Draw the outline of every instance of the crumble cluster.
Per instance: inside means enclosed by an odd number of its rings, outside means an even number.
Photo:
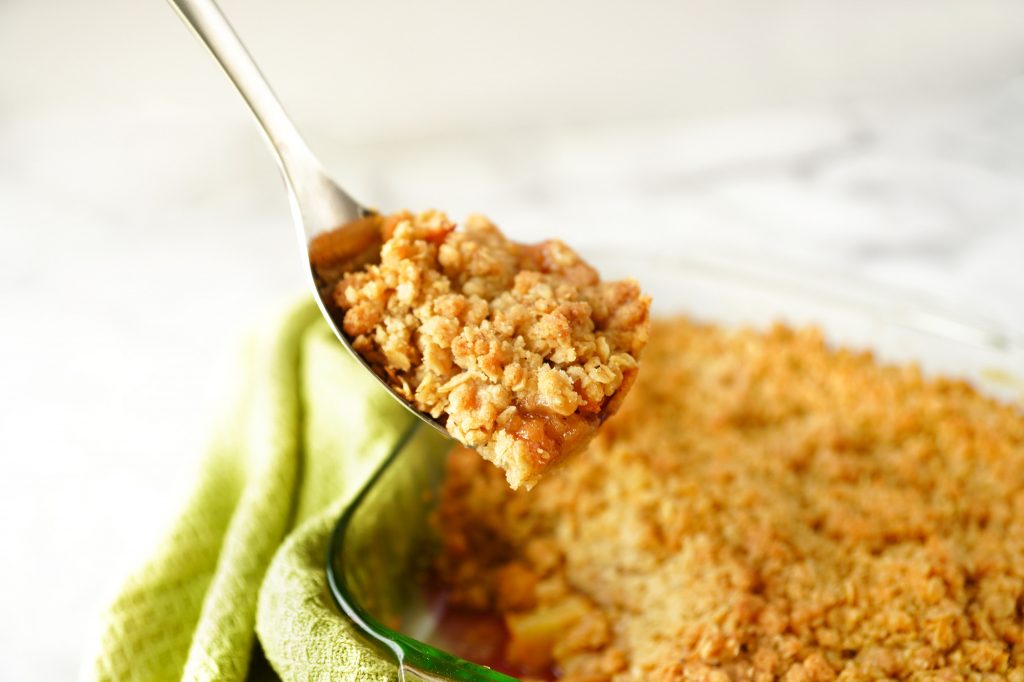
[[[867,353],[829,349],[815,329],[728,330],[677,319],[655,322],[642,373],[620,412],[605,425],[584,456],[574,460],[528,495],[514,493],[465,450],[452,453],[436,519],[444,547],[435,569],[455,605],[503,615],[509,633],[504,657],[514,669],[575,681],[740,681],[997,680],[1024,681],[1024,413],[982,396],[961,380],[923,378],[917,367],[879,364]]]
[[[334,301],[344,313],[343,327],[354,347],[385,380],[416,407],[442,422],[452,436],[504,470],[510,487],[530,489],[551,465],[583,447],[606,417],[616,410],[637,373],[637,360],[647,340],[649,302],[634,281],[601,282],[596,271],[565,244],[554,239],[532,246],[511,242],[483,216],[471,216],[459,231],[440,211],[404,212],[377,219],[382,243],[379,262],[341,276],[333,288]],[[321,253],[331,251],[329,240],[312,246]]]

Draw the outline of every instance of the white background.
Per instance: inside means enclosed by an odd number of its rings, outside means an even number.
[[[383,208],[438,206],[457,216],[485,211],[511,234],[525,240],[555,234],[574,244],[637,242],[653,250],[725,249],[793,259],[928,293],[1012,329],[1024,329],[1024,4],[1011,0],[981,0],[622,2],[520,0],[514,3],[225,0],[224,6],[311,143],[354,195]],[[0,0],[0,471],[0,680],[72,678],[92,638],[95,613],[123,574],[151,546],[187,488],[216,399],[217,379],[244,329],[302,293],[302,281],[285,199],[272,163],[235,93],[165,4],[155,0]]]

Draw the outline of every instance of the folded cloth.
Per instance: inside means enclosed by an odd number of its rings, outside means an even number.
[[[190,499],[151,557],[132,574],[104,615],[98,652],[88,665],[86,678],[100,680],[244,680],[248,676],[257,634],[266,659],[283,680],[396,680],[395,664],[365,646],[330,600],[324,571],[329,530],[341,510],[394,445],[412,419],[343,349],[311,303],[304,303],[286,313],[269,332],[257,335],[246,347],[242,357],[246,368],[230,409],[220,423]]]

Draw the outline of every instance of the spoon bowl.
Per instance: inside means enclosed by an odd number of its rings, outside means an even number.
[[[357,202],[331,178],[309,148],[244,46],[214,0],[168,0],[183,20],[206,47],[242,96],[255,118],[277,162],[286,186],[309,284],[319,308],[337,338],[364,368],[397,400],[422,420],[446,436],[450,436],[442,424],[416,409],[384,381],[353,348],[341,325],[341,314],[330,302],[330,292],[320,280],[310,256],[310,248],[316,238],[326,233],[341,230],[343,242],[353,244],[351,270],[379,257],[380,241],[368,237],[369,224],[365,219],[374,212]],[[376,253],[366,254],[365,250],[374,248]]]

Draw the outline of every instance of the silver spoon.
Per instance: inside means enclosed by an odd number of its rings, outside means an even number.
[[[185,22],[208,49],[246,102],[257,121],[277,161],[287,189],[294,221],[297,228],[309,282],[320,310],[338,339],[386,390],[410,411],[445,435],[450,436],[442,424],[416,409],[379,377],[353,348],[318,286],[315,272],[309,257],[309,245],[318,235],[345,226],[353,243],[366,243],[366,223],[358,220],[373,213],[357,202],[332,180],[308,147],[235,32],[213,0],[168,0]],[[352,258],[353,263],[361,262],[359,258]]]

